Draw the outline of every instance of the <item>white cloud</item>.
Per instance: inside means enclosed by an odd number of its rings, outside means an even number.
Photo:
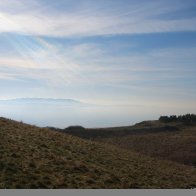
[[[71,51],[70,53],[74,54],[75,57],[80,58],[80,57],[83,58],[91,58],[95,57],[96,58],[101,55],[103,55],[103,51],[98,44],[86,43],[81,43],[83,44],[78,44],[72,47]]]
[[[47,49],[45,44],[45,49],[30,50],[23,51],[23,55],[13,56],[15,55],[4,56],[0,56],[0,78],[3,79],[20,80],[21,78],[25,78],[24,80],[32,79],[33,80],[42,81],[45,85],[50,86],[50,85],[55,86],[64,85],[75,81],[75,78],[77,78],[77,69],[78,65],[65,56],[62,55],[56,51],[52,50],[52,46],[48,45]]]
[[[1,72],[0,75],[0,80],[4,80],[11,81],[17,80],[17,76],[14,74],[5,73]]]
[[[151,51],[144,53],[132,54],[124,56],[115,56],[107,53],[106,48],[102,49],[102,45],[96,44],[74,44],[62,47],[61,45],[52,44],[40,38],[35,38],[40,47],[34,48],[36,47],[19,48],[24,54],[20,56],[0,56],[0,78],[8,80],[19,79],[24,78],[24,82],[29,79],[40,81],[49,88],[60,88],[64,90],[78,86],[78,88],[96,86],[93,88],[105,87],[115,89],[121,89],[122,92],[126,91],[128,92],[132,91],[139,95],[142,92],[149,93],[158,92],[162,95],[164,93],[178,92],[182,91],[181,85],[176,85],[175,81],[186,78],[193,75],[196,71],[194,66],[196,48],[168,48]],[[174,86],[170,85],[174,80]],[[186,92],[188,92],[190,89],[186,88]],[[190,61],[194,63],[187,64]]]
[[[125,5],[118,8],[113,6],[110,8],[104,9],[103,4],[97,12],[97,8],[90,7],[81,8],[85,10],[76,9],[71,12],[52,10],[52,6],[45,7],[38,2],[40,1],[36,1],[35,6],[32,2],[28,5],[26,1],[21,1],[16,5],[12,4],[8,1],[6,10],[5,8],[6,3],[0,3],[0,32],[13,32],[22,34],[33,35],[60,36],[66,37],[69,36],[86,36],[99,35],[122,34],[147,33],[162,32],[185,31],[196,31],[196,18],[173,20],[164,20],[157,17],[162,14],[167,14],[168,11],[171,12],[182,8],[184,4],[180,5],[177,3],[172,5],[158,1],[139,4],[138,5],[134,2],[132,6],[128,5],[127,7]],[[44,8],[47,11],[43,11]]]
[[[32,61],[28,59],[24,59],[15,57],[0,57],[0,65],[2,66],[6,66],[4,65],[11,67],[16,67],[14,68],[19,67],[34,68],[39,68],[39,65]]]

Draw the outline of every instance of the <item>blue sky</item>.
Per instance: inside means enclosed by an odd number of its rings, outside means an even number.
[[[196,0],[153,0],[149,1],[123,0],[101,0],[97,1],[89,0],[61,0],[57,1],[49,0],[7,0],[0,3],[0,99],[9,99],[23,97],[70,98],[88,102],[108,105],[113,104],[141,105],[162,108],[168,107],[168,113],[195,111],[196,107],[196,33]]]

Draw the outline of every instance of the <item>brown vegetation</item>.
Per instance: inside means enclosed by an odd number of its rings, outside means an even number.
[[[169,161],[160,160],[127,150],[108,145],[86,140],[73,136],[47,129],[40,128],[2,118],[0,118],[0,188],[191,188],[196,187],[196,169],[190,166],[185,166]]]
[[[82,130],[71,130],[73,131],[65,130],[65,132],[70,134],[87,139],[101,142],[114,145],[118,147],[138,152],[143,154],[162,159],[174,161],[182,164],[196,166],[196,125],[192,124],[187,125],[183,123],[179,122],[175,122],[165,123],[158,121],[144,121],[133,126],[125,127],[101,129],[90,129]]]

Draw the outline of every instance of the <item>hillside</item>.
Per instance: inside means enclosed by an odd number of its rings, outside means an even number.
[[[175,122],[165,123],[158,121],[144,121],[133,126],[123,127],[110,128],[94,129],[77,129],[71,130],[68,128],[64,130],[60,130],[69,134],[77,136],[83,138],[87,139],[101,142],[114,145],[118,147],[141,153],[148,156],[156,157],[161,159],[174,161],[183,164],[189,165],[196,166],[196,124],[189,124],[189,125],[179,122]]]
[[[109,145],[82,139],[77,137],[44,128],[40,128],[2,118],[0,118],[0,188],[192,188],[196,187],[196,168],[179,164],[169,161],[158,160],[141,154]]]

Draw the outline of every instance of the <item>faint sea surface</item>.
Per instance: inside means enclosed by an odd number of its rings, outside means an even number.
[[[89,105],[75,104],[53,103],[35,103],[27,102],[23,103],[11,102],[6,103],[0,102],[0,116],[27,123],[43,127],[48,126],[63,128],[67,127],[71,125],[80,125],[86,127],[103,127],[122,126],[131,125],[145,119],[145,120],[152,119],[157,119],[158,115],[154,114],[150,114],[150,108],[146,110],[144,107],[136,106],[103,106]]]

